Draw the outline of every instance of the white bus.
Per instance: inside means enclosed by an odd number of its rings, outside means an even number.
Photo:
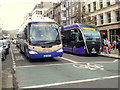
[[[39,19],[29,20],[24,23],[21,27],[18,33],[17,34],[17,35],[19,46],[20,51],[24,52],[27,57],[31,59],[47,58],[56,57],[62,57],[63,53],[61,38],[61,35],[59,27],[55,21],[50,19],[46,17],[42,17],[40,18],[39,16]]]

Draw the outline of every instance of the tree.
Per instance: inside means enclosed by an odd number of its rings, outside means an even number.
[[[85,7],[86,6],[80,6],[81,5],[83,4],[79,4],[79,6],[79,8],[75,7],[75,15],[76,17],[74,22],[76,23],[80,23],[83,24],[81,23],[91,24],[95,24],[96,22],[94,21],[96,21],[94,17],[90,16],[88,12],[86,12]],[[83,3],[85,2],[81,2],[79,3]]]

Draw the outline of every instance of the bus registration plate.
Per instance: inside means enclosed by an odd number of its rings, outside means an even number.
[[[51,55],[44,55],[44,57],[51,57]]]

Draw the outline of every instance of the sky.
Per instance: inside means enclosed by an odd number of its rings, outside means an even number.
[[[0,3],[0,18],[2,30],[12,30],[19,29],[21,24],[22,24],[24,20],[24,15],[25,17],[26,13],[30,13],[36,4],[40,3],[42,0],[1,0]],[[58,0],[43,0],[45,3],[45,1],[49,2],[47,1],[51,2],[55,2]]]

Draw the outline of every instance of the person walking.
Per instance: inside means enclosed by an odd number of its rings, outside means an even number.
[[[120,56],[120,40],[119,40],[117,45],[118,47],[118,56]]]
[[[117,41],[113,40],[113,45],[112,43],[113,49],[114,50],[116,46],[116,42]]]
[[[110,46],[108,39],[106,38],[104,42],[105,48],[106,50],[106,52],[109,56],[109,44]]]

